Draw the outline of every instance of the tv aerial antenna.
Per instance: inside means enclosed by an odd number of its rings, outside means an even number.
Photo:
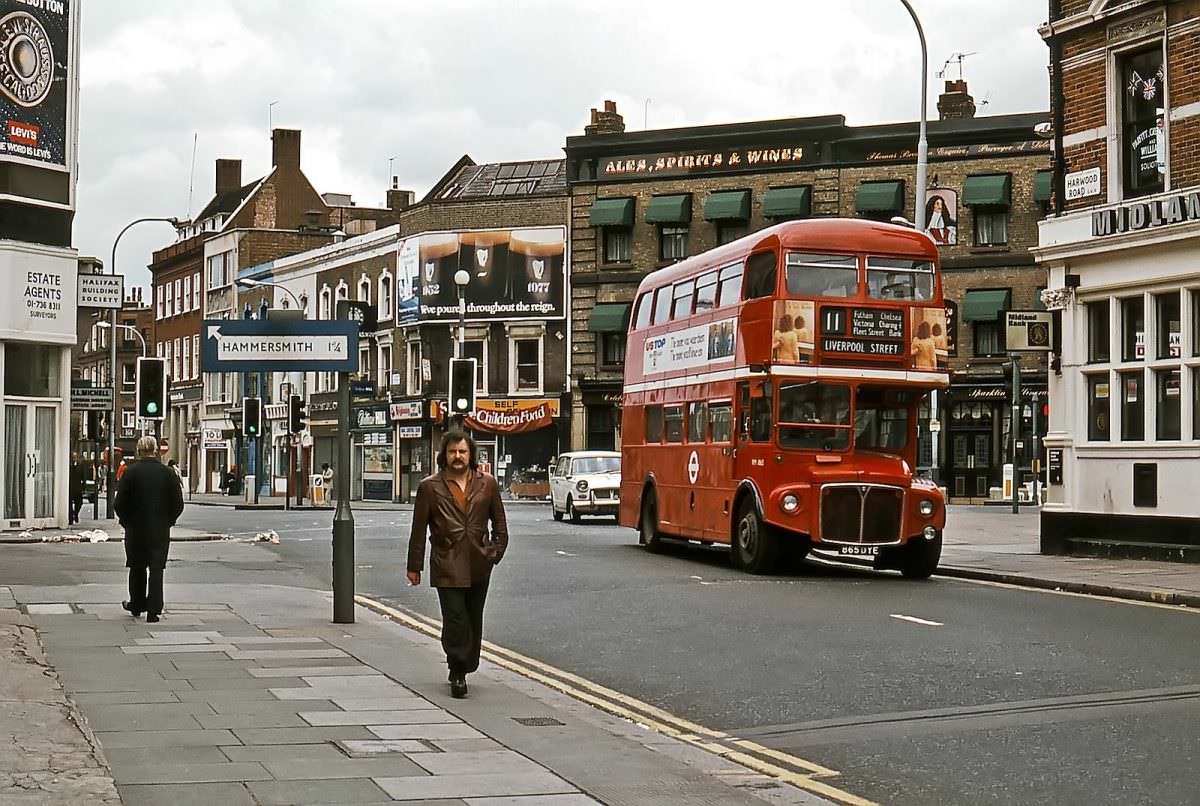
[[[952,64],[957,66],[958,72],[958,79],[962,81],[963,73],[963,62],[966,57],[977,54],[977,52],[955,52],[945,62],[941,70],[935,74],[938,79],[944,79],[949,71]]]

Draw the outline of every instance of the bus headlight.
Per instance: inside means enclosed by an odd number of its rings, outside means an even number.
[[[576,485],[576,490],[581,493],[586,493],[589,486],[587,480],[579,480]]]
[[[930,517],[934,513],[935,505],[932,500],[925,499],[919,502],[918,509],[920,514],[925,517]]]
[[[787,493],[781,498],[780,505],[783,510],[788,513],[794,513],[799,509],[800,503],[799,499],[794,493]]]

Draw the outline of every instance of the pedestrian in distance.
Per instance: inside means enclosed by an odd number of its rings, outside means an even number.
[[[136,444],[137,461],[122,476],[117,489],[114,509],[125,532],[124,544],[129,574],[129,600],[122,602],[122,607],[135,617],[144,612],[148,623],[158,622],[163,608],[163,573],[168,559],[171,529],[176,523],[184,507],[182,488],[175,473],[160,462],[157,440],[152,436],[142,436]]]
[[[328,463],[322,463],[322,483],[324,490],[324,499],[331,507],[333,504],[333,498],[335,474],[332,466]]]
[[[77,454],[71,452],[69,470],[69,524],[76,524],[79,519],[79,514],[83,504],[83,472]]]
[[[168,467],[173,471],[182,489],[183,483],[183,479],[179,465],[177,460],[171,459],[168,463]]]
[[[445,434],[438,457],[439,472],[422,479],[417,491],[408,551],[407,578],[411,585],[419,585],[424,567],[427,539],[433,546],[430,556],[430,585],[437,590],[442,614],[442,645],[448,661],[450,694],[456,698],[467,697],[466,675],[478,669],[482,641],[483,613],[492,570],[502,559],[508,544],[508,527],[498,484],[493,477],[479,471],[477,446],[466,432],[453,429]]]

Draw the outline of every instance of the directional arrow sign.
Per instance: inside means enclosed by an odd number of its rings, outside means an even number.
[[[203,320],[201,330],[202,337],[201,370],[207,372],[283,371],[321,371],[354,372],[358,370],[358,324],[350,321],[324,320],[282,321],[281,320]]]

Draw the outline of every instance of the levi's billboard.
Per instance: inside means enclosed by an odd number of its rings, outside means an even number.
[[[565,227],[544,227],[425,233],[402,240],[398,246],[399,291],[397,295],[397,322],[403,325],[418,322],[454,322],[459,318],[458,291],[454,278],[459,269],[466,270],[468,281],[464,290],[466,321],[481,321],[535,319],[561,319],[565,317]]]

